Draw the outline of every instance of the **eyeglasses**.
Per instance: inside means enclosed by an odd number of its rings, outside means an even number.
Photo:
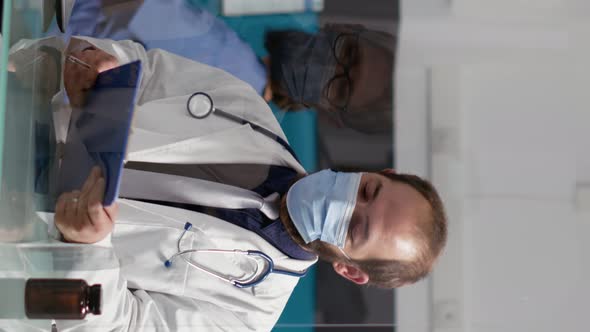
[[[358,62],[359,52],[358,41],[359,43],[359,33],[341,33],[335,39],[332,50],[337,63],[343,68],[343,73],[336,75],[329,80],[324,89],[324,95],[333,107],[346,111],[348,107],[352,90],[352,82],[350,76],[350,68]]]

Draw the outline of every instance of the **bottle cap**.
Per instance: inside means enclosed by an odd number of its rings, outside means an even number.
[[[102,285],[98,284],[97,285],[93,285],[90,287],[89,296],[89,304],[88,302],[90,313],[91,313],[95,315],[100,315],[101,313],[102,295],[101,286]]]

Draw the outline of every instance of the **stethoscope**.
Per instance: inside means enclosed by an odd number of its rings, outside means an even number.
[[[189,97],[187,101],[187,110],[191,116],[197,119],[203,119],[214,113],[225,118],[240,124],[248,124],[255,130],[277,142],[283,146],[297,161],[298,158],[288,143],[279,136],[275,134],[271,131],[259,125],[238,116],[229,113],[214,107],[212,98],[206,92],[196,92]]]
[[[212,249],[196,249],[182,250],[180,244],[186,232],[192,228],[192,224],[188,222],[184,225],[184,229],[177,242],[177,252],[164,262],[165,267],[171,267],[173,260],[179,256],[189,265],[216,278],[229,283],[239,288],[246,288],[255,286],[262,282],[272,273],[281,274],[300,278],[305,276],[308,271],[298,272],[278,269],[274,267],[274,262],[272,258],[261,251],[255,250],[242,250],[236,249],[232,250]],[[252,260],[256,263],[256,267],[253,273],[250,277],[239,279],[224,276],[201,266],[188,259],[183,255],[195,252],[221,254],[234,254],[243,255],[247,258]],[[264,261],[265,268],[259,271],[258,257]]]
[[[214,249],[199,249],[181,250],[181,241],[188,230],[192,227],[191,223],[187,222],[177,242],[177,252],[165,261],[164,265],[169,268],[172,264],[172,261],[177,257],[181,257],[186,263],[195,268],[214,277],[231,284],[239,288],[246,288],[255,286],[261,283],[272,273],[281,274],[300,278],[305,276],[307,271],[299,272],[284,270],[275,268],[273,259],[263,252],[256,250],[242,250],[236,249],[232,250]],[[231,254],[242,255],[254,261],[256,267],[252,275],[246,278],[238,279],[224,276],[216,272],[201,266],[183,256],[186,254],[195,252],[218,254]],[[214,113],[225,118],[240,124],[248,124],[255,130],[277,142],[282,146],[297,160],[296,155],[287,142],[280,137],[269,130],[252,122],[214,107],[212,98],[207,94],[203,92],[196,92],[189,97],[187,101],[187,109],[190,115],[197,119],[203,119]],[[265,266],[261,271],[259,267],[259,258],[263,261]]]

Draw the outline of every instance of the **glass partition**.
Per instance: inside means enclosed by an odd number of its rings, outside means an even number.
[[[36,240],[46,238],[46,229],[35,214],[38,209],[47,209],[52,200],[50,175],[54,166],[53,159],[55,145],[52,130],[50,100],[60,87],[61,68],[59,51],[49,45],[32,48],[26,48],[27,41],[42,37],[42,14],[40,2],[15,0],[3,2],[3,69],[0,82],[3,86],[0,103],[2,115],[2,158],[0,200],[0,221],[4,242],[16,242]],[[8,58],[9,51],[14,54]]]
[[[0,88],[0,330],[49,329],[50,320],[23,320],[22,306],[13,307],[22,280],[33,277],[78,278],[102,285],[106,295],[102,314],[80,321],[57,321],[58,331],[79,324],[87,329],[140,331],[166,325],[169,330],[352,331],[440,332],[585,331],[589,294],[588,244],[590,192],[589,126],[590,122],[588,44],[590,5],[582,0],[511,1],[465,0],[77,0],[4,0],[3,4]],[[100,221],[111,221],[103,234],[82,216],[59,233],[54,225],[56,201],[61,193],[74,212],[80,212],[81,193],[59,187],[71,179],[86,194],[101,181],[82,186],[93,164],[102,166],[104,180],[119,187],[118,213],[99,203]],[[308,270],[304,278],[272,274],[252,288],[240,289],[193,266],[205,263],[239,277],[271,265],[260,260],[244,262],[237,257],[213,258],[190,251],[195,250],[260,250],[272,257],[278,269]],[[312,219],[313,224],[292,219],[287,193],[302,177],[324,169],[350,180],[330,187],[319,177],[294,204],[304,210],[306,201],[343,202],[355,207]],[[119,67],[138,59],[143,70],[135,101],[104,97],[99,112],[88,106],[101,88],[134,88],[134,79],[113,82],[116,75],[132,75]],[[82,130],[87,124],[133,108],[134,117],[121,132],[104,123],[98,132]],[[189,115],[189,96],[207,91],[216,109],[207,120]],[[101,148],[65,169],[59,160],[90,146]],[[123,132],[124,142],[113,148],[104,143]],[[212,184],[228,186],[245,196],[231,196]],[[307,228],[321,228],[322,237],[313,242],[310,235]],[[256,203],[227,207],[227,201]]]
[[[396,331],[395,277],[381,282],[382,288],[365,286],[369,279],[357,279],[334,263],[368,271],[372,264],[396,264],[390,246],[375,250],[394,236],[384,218],[365,232],[372,236],[369,247],[352,246],[352,228],[360,229],[361,218],[351,212],[339,222],[351,225],[342,235],[341,252],[323,237],[318,247],[305,243],[286,206],[287,191],[299,177],[328,168],[339,174],[356,174],[358,182],[347,199],[366,202],[367,213],[385,208],[391,213],[392,206],[381,199],[377,209],[368,205],[368,197],[389,184],[394,161],[395,112],[394,83],[400,16],[399,1],[303,0],[268,1],[208,0],[141,1],[137,0],[10,0],[2,2],[2,69],[0,73],[0,259],[0,294],[20,294],[12,288],[15,278],[84,278],[89,283],[102,283],[105,297],[103,314],[80,322],[57,321],[58,331],[82,323],[98,330],[135,326],[136,332],[166,323],[170,330],[231,330],[235,330],[288,331]],[[120,150],[106,150],[114,158],[125,159],[120,173],[149,172],[154,176],[130,185],[123,176],[117,181],[119,210],[110,233],[92,241],[76,238],[87,216],[73,226],[74,232],[61,235],[54,224],[58,196],[67,197],[64,209],[82,200],[80,192],[63,190],[64,182],[79,176],[88,163],[99,165],[106,183],[120,169],[107,167],[101,150],[73,166],[65,167],[66,154],[107,141],[106,135],[115,135],[115,125],[100,129],[110,133],[92,136],[80,128],[103,114],[89,111],[92,99],[122,71],[119,66],[140,59],[141,73],[130,132]],[[277,267],[295,269],[306,265],[307,275],[295,282],[273,274],[257,286],[244,290],[220,285],[213,276],[184,266],[201,256],[180,250],[190,239],[177,240],[187,219],[194,224],[187,237],[195,237],[195,248],[261,250],[271,253]],[[271,202],[280,213],[274,221],[249,208],[246,216],[258,215],[260,228],[239,224],[213,206],[178,198],[148,197],[153,190],[130,194],[131,185],[157,183],[155,174],[185,177],[174,185],[175,189],[199,179],[248,190],[268,200],[274,190],[282,198]],[[188,116],[188,97],[201,89],[209,92],[216,106],[210,123]],[[185,310],[199,319],[183,321],[171,314],[161,321],[137,322],[136,317],[158,318],[142,301],[143,292],[168,315],[189,302],[195,305]],[[50,321],[25,320],[21,315],[0,316],[0,330],[18,330],[17,326],[48,328]],[[211,261],[227,268],[250,266],[234,258]],[[178,146],[192,148],[193,142],[197,148],[184,154],[166,153]],[[93,73],[91,85],[87,83],[73,73]],[[108,112],[120,106],[119,101],[106,99]],[[136,312],[117,311],[125,300]],[[0,308],[15,309],[0,295]],[[279,240],[268,235],[277,226]],[[170,261],[177,249],[181,252],[172,265]],[[83,180],[76,189],[84,193]],[[207,75],[186,76],[194,71]],[[124,158],[116,154],[127,148]],[[176,278],[186,272],[184,282]],[[387,238],[376,239],[383,232]]]

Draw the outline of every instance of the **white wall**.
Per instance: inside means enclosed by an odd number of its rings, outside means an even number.
[[[429,119],[430,107],[430,95],[429,90],[430,82],[428,69],[418,66],[397,66],[395,76],[395,94],[396,98],[395,111],[394,150],[395,168],[400,172],[411,172],[420,176],[428,178],[430,174],[430,123]],[[396,290],[396,323],[398,332],[430,332],[432,327],[431,316],[432,280],[428,278],[422,282]]]
[[[400,58],[397,80],[398,108],[397,161],[406,167],[416,167],[419,173],[426,171],[441,192],[447,205],[450,227],[449,245],[432,277],[422,284],[398,291],[398,331],[474,331],[478,332],[545,331],[588,331],[585,314],[590,306],[590,288],[586,281],[590,275],[590,204],[582,198],[590,180],[590,70],[589,25],[580,18],[589,18],[588,6],[584,2],[551,0],[535,1],[510,1],[454,0],[447,16],[405,15],[402,7]],[[420,87],[408,72],[426,72],[425,86]],[[427,124],[412,124],[426,131],[410,133],[406,127],[421,118]],[[419,95],[425,96],[426,103],[420,104]]]
[[[590,70],[574,64],[521,63],[512,65],[483,65],[463,66],[455,72],[442,72],[433,83],[433,92],[448,90],[445,84],[459,78],[459,110],[445,108],[443,103],[433,103],[432,131],[450,139],[439,148],[432,146],[432,178],[446,198],[452,233],[448,249],[433,277],[432,299],[435,313],[449,303],[454,303],[458,319],[449,321],[433,316],[435,331],[587,331],[583,314],[590,305],[586,268],[590,265],[585,239],[590,235],[587,228],[590,221],[575,204],[577,185],[590,181],[584,169],[589,160],[587,152],[590,140],[590,102],[584,89],[590,85]]]

